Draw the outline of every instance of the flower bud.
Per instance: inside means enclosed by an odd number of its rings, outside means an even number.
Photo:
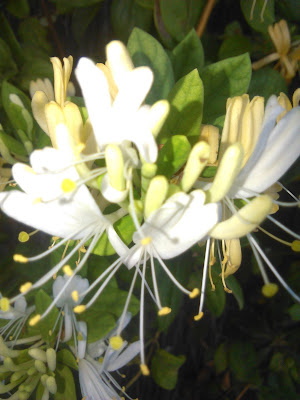
[[[144,211],[145,219],[147,219],[153,211],[157,210],[163,203],[166,197],[168,190],[168,182],[166,177],[162,176],[157,176],[152,179],[146,194],[144,207]]]
[[[30,349],[28,352],[29,355],[36,360],[41,360],[39,361],[45,362],[47,361],[46,352],[43,350],[36,348],[32,348],[34,349]]]
[[[48,348],[46,351],[47,364],[48,364],[49,369],[53,372],[56,368],[56,351],[52,348]]]

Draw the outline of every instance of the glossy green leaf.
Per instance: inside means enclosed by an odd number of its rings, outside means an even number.
[[[135,2],[141,6],[146,8],[151,9],[152,9],[153,11],[154,7],[155,0],[135,0]]]
[[[177,135],[183,135],[187,136],[191,144],[194,144],[199,138],[202,118],[203,100],[203,85],[197,70],[195,69],[178,81],[172,90],[168,98],[171,108],[168,116],[159,134],[158,139],[159,143],[165,143],[170,136]]]
[[[69,367],[58,364],[55,373],[55,378],[57,385],[57,393],[52,397],[56,400],[76,399],[76,390],[73,375]]]
[[[87,340],[89,344],[90,343],[94,342],[106,336],[116,325],[116,318],[112,314],[100,312],[97,312],[97,310],[87,311],[84,315],[83,319],[87,322],[88,332]]]
[[[160,8],[163,22],[167,30],[174,39],[178,42],[184,39],[188,32],[194,27],[198,20],[200,14],[203,7],[204,3],[203,1],[195,0],[160,0]]]
[[[219,374],[225,370],[228,366],[228,351],[226,343],[221,343],[216,350],[214,354],[214,359],[215,367],[217,374]]]
[[[202,44],[199,38],[194,29],[192,29],[187,35],[173,50],[171,54],[171,59],[173,66],[175,78],[177,80],[181,78],[196,68],[199,72],[203,68],[204,64],[204,53]]]
[[[212,277],[215,287],[215,289],[216,290],[212,291],[209,281],[207,281],[205,303],[210,312],[215,316],[218,317],[223,313],[226,301],[226,294],[224,290],[222,282],[218,272],[212,266]],[[200,288],[200,284],[199,282],[199,286]]]
[[[118,0],[113,0],[111,6],[111,21],[114,32],[117,37],[124,42],[127,42],[133,28],[137,27],[145,31],[149,31],[152,23],[152,10],[141,6],[134,0],[124,0],[121,2]]]
[[[250,58],[248,54],[244,54],[239,56],[220,61],[210,65],[202,70],[200,74],[204,87],[204,101],[203,122],[207,124],[213,123],[215,119],[225,114],[226,106],[226,102],[229,96],[230,97],[241,95],[247,92],[251,78],[251,71],[252,71]]]
[[[186,359],[184,355],[176,356],[162,349],[158,349],[155,353],[152,359],[151,368],[151,374],[155,382],[164,389],[171,390],[175,388],[177,381],[179,368],[182,366]]]
[[[205,167],[201,175],[201,177],[206,178],[211,178],[215,176],[217,168],[216,166],[207,166],[209,167]]]
[[[149,94],[148,95],[146,101],[148,104],[152,104],[158,100],[167,98],[168,95],[174,84],[174,77],[171,62],[167,54],[159,42],[153,37],[139,28],[134,28],[129,38],[127,47],[132,58],[133,62],[136,67],[141,66],[146,66],[150,67],[154,74],[154,82]]]
[[[218,55],[220,60],[222,60],[231,57],[237,56],[243,54],[247,52],[251,53],[252,48],[252,44],[250,39],[240,34],[236,34],[236,35],[228,37],[223,41],[220,47]]]
[[[167,48],[170,49],[174,48],[177,43],[175,41],[167,30],[164,23],[161,12],[160,2],[156,0],[154,4],[154,20],[155,26],[160,38],[161,43]]]
[[[157,163],[158,168],[157,171],[157,175],[165,175],[168,179],[172,177],[184,164],[186,162],[191,149],[191,145],[186,137],[182,135],[175,135],[168,139],[160,151],[158,156]]]
[[[53,329],[59,313],[57,308],[54,306],[47,316],[39,321],[33,328],[37,329],[40,334],[41,334],[43,339],[48,342],[56,337],[54,331],[50,337],[49,332]],[[51,304],[53,300],[42,288],[36,293],[35,298],[36,314],[42,315]]]
[[[132,240],[132,236],[136,229],[134,224],[130,215],[126,215],[115,223],[114,226],[116,231],[123,241],[128,245]],[[95,246],[92,252],[97,255],[110,255],[115,254],[115,251],[108,239],[106,231],[103,234]]]
[[[244,298],[243,291],[237,279],[232,275],[231,275],[226,278],[226,283],[229,289],[232,290],[232,293],[236,300],[238,304],[240,310],[242,310],[244,306]]]
[[[27,153],[22,143],[21,143],[15,139],[11,136],[2,131],[0,131],[0,137],[3,142],[12,154],[23,156],[27,156]]]
[[[10,13],[16,17],[19,18],[24,18],[28,16],[30,12],[30,8],[27,0],[8,0],[7,3],[6,7],[9,12]]]
[[[57,352],[57,362],[65,365],[73,369],[78,370],[78,366],[76,362],[76,360],[73,354],[70,350],[66,349],[62,349]]]
[[[0,76],[2,80],[11,78],[13,76],[17,73],[18,69],[13,59],[13,57],[11,51],[9,47],[4,40],[0,38]]]
[[[7,44],[10,48],[13,54],[18,66],[20,66],[23,64],[24,60],[23,52],[21,46],[16,37],[14,31],[8,22],[5,16],[4,17],[4,13],[0,13],[0,24],[1,28],[0,32],[0,36]]]
[[[42,50],[48,54],[52,51],[52,47],[48,39],[48,32],[47,28],[41,25],[37,17],[30,17],[21,22],[18,31],[19,36],[22,42],[28,46],[33,46],[38,49]]]
[[[255,6],[253,14],[253,18],[251,18],[251,10],[253,3],[253,1],[240,0],[241,8],[245,18],[250,27],[257,31],[267,34],[268,26],[275,22],[274,5],[274,0],[267,0],[266,7],[262,16],[261,17],[261,13],[265,3],[265,0],[257,0]]]
[[[233,373],[236,379],[243,382],[252,383],[259,383],[258,364],[257,355],[254,347],[251,343],[247,342],[242,342],[236,341],[230,346],[229,357],[229,368]]]
[[[287,85],[284,78],[279,72],[275,70],[270,67],[266,67],[252,72],[252,77],[249,88],[248,92],[251,98],[255,96],[263,96],[266,101],[272,95],[278,95],[282,92],[287,94],[288,92]]]

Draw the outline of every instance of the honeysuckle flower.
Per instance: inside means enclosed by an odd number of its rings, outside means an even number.
[[[70,251],[64,259],[55,266],[43,277],[34,284],[28,283],[20,287],[23,293],[40,286],[54,275],[65,265],[75,252],[79,250],[90,238],[91,240],[88,250],[73,272],[69,279],[69,283],[85,262],[101,235],[106,231],[112,244],[118,246],[118,252],[123,247],[125,252],[127,248],[123,243],[114,230],[113,225],[120,216],[119,212],[104,216],[98,206],[87,187],[83,184],[76,187],[75,183],[78,179],[78,174],[75,168],[68,165],[59,151],[52,148],[45,148],[34,152],[30,156],[31,167],[20,163],[15,164],[12,169],[13,176],[16,182],[24,191],[14,190],[0,193],[0,207],[8,215],[27,225],[45,232],[56,237],[64,238],[60,242],[45,252],[35,257],[29,258],[19,255],[14,255],[15,261],[26,262],[37,260],[50,253],[70,240],[78,240],[78,244]],[[16,300],[17,297],[10,301]]]
[[[87,346],[87,350],[83,345],[81,349],[81,353],[77,355],[79,359],[78,363],[79,373],[79,380],[82,394],[86,400],[101,400],[112,399],[121,400],[122,398],[117,392],[121,392],[124,390],[113,377],[110,373],[118,370],[127,364],[138,354],[140,347],[139,342],[135,342],[129,345],[127,342],[121,340],[118,344],[117,348],[112,348],[110,343],[118,342],[118,338],[114,336],[120,322],[119,320],[116,328],[111,331],[107,336]],[[122,329],[129,323],[131,316],[127,312]],[[104,353],[104,357],[100,358]]]
[[[140,300],[140,344],[141,370],[144,375],[150,374],[145,362],[144,345],[144,297],[145,285],[149,291],[159,310],[158,315],[162,316],[167,314],[172,310],[168,307],[163,307],[161,303],[155,269],[154,260],[156,260],[175,285],[192,299],[199,294],[198,288],[191,291],[184,288],[176,279],[166,265],[163,260],[174,258],[183,253],[196,243],[205,237],[219,220],[219,210],[217,204],[205,204],[205,193],[200,190],[195,190],[188,194],[182,192],[176,193],[164,202],[168,189],[166,178],[157,176],[150,185],[146,194],[144,214],[145,222],[140,226],[134,210],[134,201],[131,187],[130,198],[132,214],[137,230],[133,236],[134,245],[124,253],[121,247],[121,252],[115,247],[120,256],[103,274],[96,279],[90,287],[91,289],[100,282],[105,276],[109,275],[88,303],[75,309],[76,312],[81,312],[90,307],[103,290],[111,276],[118,270],[123,263],[130,269],[135,267],[135,272],[133,277],[116,336],[119,336],[138,274],[140,274],[142,280]],[[145,279],[146,268],[148,260],[150,261],[154,295],[150,289]]]
[[[107,47],[107,60],[115,83],[116,83],[118,91],[114,98],[111,97],[109,86],[105,73],[90,60],[85,58],[81,58],[76,69],[75,73],[81,87],[86,106],[98,146],[102,150],[109,144],[121,144],[127,141],[133,142],[137,147],[142,158],[146,161],[152,163],[156,161],[157,155],[157,146],[151,130],[153,123],[153,119],[158,120],[165,118],[168,110],[168,106],[166,102],[162,103],[160,115],[154,115],[151,111],[151,107],[143,104],[153,82],[153,73],[148,67],[128,68],[128,64],[132,64],[126,48],[121,42],[113,41]]]
[[[13,306],[10,305],[8,299],[0,294],[0,319],[7,320],[6,324],[0,328],[0,333],[6,341],[9,338],[10,341],[16,341],[18,338],[29,316],[31,315],[35,308],[34,306],[27,307],[27,303],[25,297],[23,296],[16,300]]]
[[[300,58],[300,47],[299,42],[291,43],[291,39],[289,29],[286,20],[280,20],[279,22],[274,24],[274,26],[270,25],[268,29],[269,34],[276,50],[276,52],[271,54],[252,64],[252,68],[256,70],[262,67],[271,62],[279,60],[275,67],[278,68],[280,72],[288,82],[295,76],[298,70],[298,65]]]
[[[84,279],[78,275],[74,276],[73,280],[69,283],[69,277],[72,276],[72,272],[71,268],[66,268],[65,266],[64,270],[68,273],[63,276],[58,276],[55,280],[53,284],[53,297],[55,301],[56,305],[61,311],[58,318],[58,320],[63,312],[63,317],[61,321],[60,330],[59,328],[58,338],[60,338],[62,329],[62,323],[64,323],[64,332],[63,341],[66,342],[73,337],[76,345],[77,339],[77,334],[79,330],[77,321],[73,311],[73,308],[77,305],[83,300],[81,293],[85,291],[89,287],[89,283],[87,279]]]
[[[261,270],[264,281],[264,294],[268,294],[268,287],[273,294],[275,285],[270,283],[264,270],[260,257],[262,257],[283,286],[287,286],[260,248],[255,240],[250,234],[257,227],[267,218],[282,227],[296,239],[299,239],[299,235],[294,234],[269,215],[273,211],[273,203],[284,206],[284,203],[274,200],[269,194],[269,188],[274,185],[300,155],[300,138],[299,134],[300,112],[300,107],[294,108],[278,119],[283,110],[275,96],[271,96],[264,112],[264,99],[256,96],[250,103],[248,95],[244,96],[228,99],[226,116],[221,140],[219,156],[219,166],[213,183],[208,185],[207,197],[212,201],[222,201],[222,222],[218,223],[210,232],[213,244],[215,239],[222,240],[223,259],[222,264],[222,277],[225,290],[229,292],[225,283],[225,276],[235,272],[240,264],[241,257],[239,243],[235,241],[243,236],[247,236]],[[242,199],[246,205],[240,209],[236,208],[235,199]],[[291,243],[285,242],[295,250],[299,247],[297,240]],[[206,257],[206,263],[210,267],[214,264],[209,261],[215,256]],[[288,289],[295,299],[299,301],[299,297],[295,293]],[[203,312],[200,306],[199,315]],[[247,200],[254,197],[252,201]],[[300,202],[296,201],[295,205]]]

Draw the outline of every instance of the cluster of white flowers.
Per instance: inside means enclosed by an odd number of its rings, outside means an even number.
[[[61,239],[42,254],[29,258],[15,253],[14,261],[29,262],[38,260],[73,240],[77,241],[75,246],[38,281],[25,283],[20,289],[20,294],[10,299],[1,298],[1,314],[17,312],[19,302],[28,292],[42,286],[62,269],[66,275],[57,277],[53,287],[53,301],[44,314],[34,316],[28,324],[35,325],[57,305],[64,317],[60,322],[59,339],[64,322],[64,342],[81,335],[81,340],[74,340],[74,351],[79,360],[79,374],[82,393],[88,399],[120,398],[115,389],[121,389],[110,374],[140,353],[142,374],[150,374],[145,360],[144,339],[144,296],[146,287],[156,304],[161,317],[172,310],[161,302],[156,274],[159,265],[179,289],[192,298],[200,296],[199,312],[195,320],[202,318],[207,273],[214,263],[214,251],[217,246],[222,269],[222,279],[226,290],[225,278],[236,271],[241,263],[240,237],[247,236],[261,270],[265,284],[264,293],[268,295],[274,294],[276,285],[270,283],[263,266],[262,259],[298,302],[300,298],[288,287],[251,234],[267,217],[294,237],[291,247],[299,251],[299,236],[284,227],[270,215],[276,205],[283,205],[270,190],[300,155],[300,106],[287,111],[282,98],[271,97],[264,109],[263,98],[256,97],[250,102],[247,95],[228,100],[226,117],[220,145],[216,176],[208,182],[200,177],[213,150],[206,141],[200,141],[194,145],[180,177],[170,183],[165,176],[156,174],[159,150],[156,139],[169,111],[168,101],[162,100],[151,106],[144,103],[153,82],[153,72],[147,67],[135,68],[123,43],[115,41],[107,46],[107,65],[96,65],[89,59],[81,58],[75,72],[80,85],[89,119],[83,118],[79,107],[66,97],[72,65],[72,58],[65,59],[64,69],[57,59],[52,59],[55,75],[54,94],[49,95],[35,84],[32,88],[34,116],[43,130],[50,136],[53,146],[34,151],[30,157],[30,166],[17,162],[12,169],[13,178],[21,189],[0,193],[0,206],[4,213],[27,225]],[[86,350],[86,323],[76,321],[76,315],[91,307],[120,267],[135,270],[124,308],[116,329],[109,337]],[[201,289],[188,290],[177,281],[164,261],[182,254],[201,240],[207,242]],[[101,237],[106,234],[119,258],[104,271],[91,285],[78,274]],[[127,347],[120,335],[128,320],[128,307],[138,274],[141,278],[140,309],[140,341]],[[133,245],[129,248],[117,233],[115,223],[128,215],[134,224]],[[68,264],[72,256],[84,246],[88,246],[83,256],[72,270]],[[153,291],[146,281],[147,264],[151,270]],[[106,350],[102,365],[93,361]],[[113,202],[116,211],[108,213],[106,209]],[[241,208],[237,208],[237,198],[245,202]],[[82,304],[85,297],[93,291],[86,304]],[[300,204],[297,199],[291,205]],[[218,241],[222,240],[222,250]],[[45,86],[48,91],[49,81]]]

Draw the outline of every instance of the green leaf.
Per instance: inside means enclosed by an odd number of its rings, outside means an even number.
[[[243,291],[237,279],[232,275],[231,275],[226,278],[226,283],[229,289],[231,289],[234,296],[238,304],[240,310],[242,310],[244,306],[244,298]]]
[[[21,40],[23,42],[28,46],[32,46],[41,50],[42,50],[48,54],[52,52],[52,47],[47,38],[48,36],[48,32],[47,28],[41,25],[37,17],[31,17],[21,22],[18,31],[18,33]]]
[[[300,321],[300,304],[295,304],[289,308],[288,311],[289,314],[292,319],[292,320],[296,321]]]
[[[22,156],[27,156],[27,154],[26,150],[22,144],[11,136],[8,135],[4,132],[0,130],[0,137],[3,142],[12,154],[14,154]]]
[[[84,313],[83,318],[86,321],[88,329],[88,337],[87,335],[88,344],[94,342],[106,336],[116,325],[116,318],[111,314],[107,313],[99,312],[95,309],[91,310],[88,310]]]
[[[137,4],[138,4],[143,7],[154,10],[154,6],[155,0],[135,0]]]
[[[182,135],[175,135],[168,139],[167,141],[160,151],[158,157],[157,164],[158,168],[157,171],[157,175],[164,175],[168,178],[171,178],[184,164],[186,162],[191,149],[191,145],[186,137]]]
[[[70,0],[50,0],[54,3],[56,3],[56,9],[58,14],[63,14],[71,12],[72,10],[76,8],[87,7],[103,2],[103,0],[72,0],[70,3]]]
[[[30,8],[27,0],[8,0],[6,7],[7,10],[13,15],[18,18],[24,18],[28,16],[30,12]]]
[[[122,0],[122,3],[118,0],[113,0],[111,6],[111,21],[114,33],[119,39],[126,43],[134,27],[140,28],[146,31],[150,30],[152,22],[152,10],[141,6],[134,0]]]
[[[213,268],[212,269],[212,278],[215,286],[215,290],[213,292],[212,290],[209,282],[207,282],[205,302],[208,309],[209,309],[211,313],[217,317],[219,317],[223,312],[225,306],[226,300],[226,296],[221,279],[218,272]]]
[[[58,364],[55,373],[55,378],[57,385],[57,392],[54,396],[54,399],[57,400],[76,399],[76,390],[73,375],[69,367]]]
[[[170,390],[174,389],[176,385],[178,376],[178,369],[182,366],[186,359],[184,355],[176,356],[162,349],[157,349],[152,359],[151,368],[151,373],[154,380],[158,385],[165,389]]]
[[[251,10],[253,3],[253,1],[240,0],[241,8],[245,18],[248,24],[255,30],[263,33],[267,33],[269,24],[270,25],[275,22],[274,5],[274,0],[268,0],[262,18],[261,17],[261,12],[265,4],[265,0],[257,0],[255,6],[253,14],[253,18],[251,20]]]
[[[52,77],[53,75],[53,68],[50,61],[48,56],[38,57],[37,50],[35,47],[26,47],[26,60],[22,67],[20,75],[20,87],[25,90],[28,90],[29,88],[30,81],[40,78],[42,79]]]
[[[100,4],[95,4],[97,5],[92,5],[91,7],[87,7],[82,9],[75,9],[73,13],[72,14],[72,32],[77,43],[79,44],[81,39],[92,21],[95,17],[99,10],[100,6]]]
[[[194,26],[197,22],[202,9],[204,4],[204,2],[197,0],[160,0],[160,7],[162,19],[167,30],[174,39],[178,42],[184,39],[187,34]]]
[[[2,99],[3,105],[5,110],[9,117],[8,108],[9,108],[11,104],[11,100],[9,98],[10,95],[13,94],[17,95],[21,100],[26,109],[30,112],[31,112],[31,102],[29,98],[19,89],[6,81],[5,80],[2,84]]]
[[[200,74],[204,87],[204,100],[203,123],[208,124],[213,123],[215,119],[225,114],[226,104],[228,97],[238,96],[247,92],[251,77],[251,62],[248,54],[244,54],[239,56],[220,61],[210,65],[202,70]]]
[[[220,60],[222,60],[231,57],[237,56],[241,54],[243,54],[247,52],[251,53],[252,49],[252,44],[250,39],[244,36],[237,34],[236,35],[228,37],[223,41],[220,47],[218,55]]]
[[[57,362],[65,365],[73,369],[78,370],[78,366],[76,362],[76,360],[74,356],[69,349],[63,349],[57,352]]]
[[[136,229],[134,224],[130,215],[126,215],[115,223],[114,227],[116,231],[122,240],[128,245],[132,240],[132,236]],[[95,246],[92,252],[97,255],[110,255],[115,254],[115,250],[110,243],[106,232],[105,231]]]
[[[0,38],[0,75],[2,79],[0,80],[8,79],[15,75],[16,74],[18,70],[16,65],[13,59],[11,51],[9,47],[4,40]]]
[[[247,342],[241,342],[237,341],[230,346],[229,357],[229,366],[234,375],[237,380],[244,382],[258,384],[260,380],[258,372],[258,364],[257,355],[254,347],[251,343]]]
[[[202,44],[199,38],[194,29],[192,29],[187,35],[173,50],[171,54],[171,60],[173,65],[174,73],[176,81],[184,76],[196,68],[199,72],[203,68],[204,64],[204,53]]]
[[[0,35],[8,45],[10,48],[19,67],[23,64],[24,60],[23,52],[21,47],[17,39],[13,30],[9,24],[3,13],[1,13],[0,16],[0,27],[1,25]]]
[[[154,22],[161,41],[163,45],[167,48],[172,49],[176,44],[175,40],[173,39],[167,30],[164,24],[161,13],[160,3],[159,1],[155,1],[154,10]]]
[[[154,81],[151,89],[147,97],[146,101],[148,104],[152,104],[158,100],[167,98],[170,91],[174,84],[174,76],[171,62],[167,54],[161,45],[157,40],[147,33],[138,28],[134,28],[128,40],[128,50],[136,67],[141,66],[146,66],[150,67],[154,74]]]
[[[177,135],[183,135],[187,136],[191,144],[194,144],[199,138],[202,118],[203,98],[203,85],[197,70],[195,69],[187,75],[180,79],[173,88],[168,98],[171,108],[168,116],[159,134],[158,139],[160,143],[165,143],[170,136]]]
[[[280,15],[285,17],[288,21],[293,21],[300,22],[300,12],[299,1],[297,0],[281,0],[276,2],[276,9],[278,6],[278,15],[280,11]]]
[[[214,354],[214,359],[215,367],[217,374],[219,374],[225,370],[228,366],[228,351],[226,343],[221,343],[216,350]]]
[[[279,95],[281,92],[288,93],[288,89],[285,80],[281,74],[277,71],[270,67],[266,67],[252,72],[252,77],[249,88],[248,92],[251,98],[258,95],[264,97],[266,101],[272,94]]]
[[[39,321],[33,328],[38,330],[44,340],[48,342],[56,337],[53,331],[51,336],[49,335],[49,331],[52,330],[58,317],[59,313],[57,308],[54,306],[47,316]],[[51,304],[53,300],[42,288],[36,293],[35,298],[36,314],[42,315]]]
[[[207,166],[209,167],[205,167],[201,175],[201,177],[208,178],[214,177],[216,173],[217,167],[213,166]]]

